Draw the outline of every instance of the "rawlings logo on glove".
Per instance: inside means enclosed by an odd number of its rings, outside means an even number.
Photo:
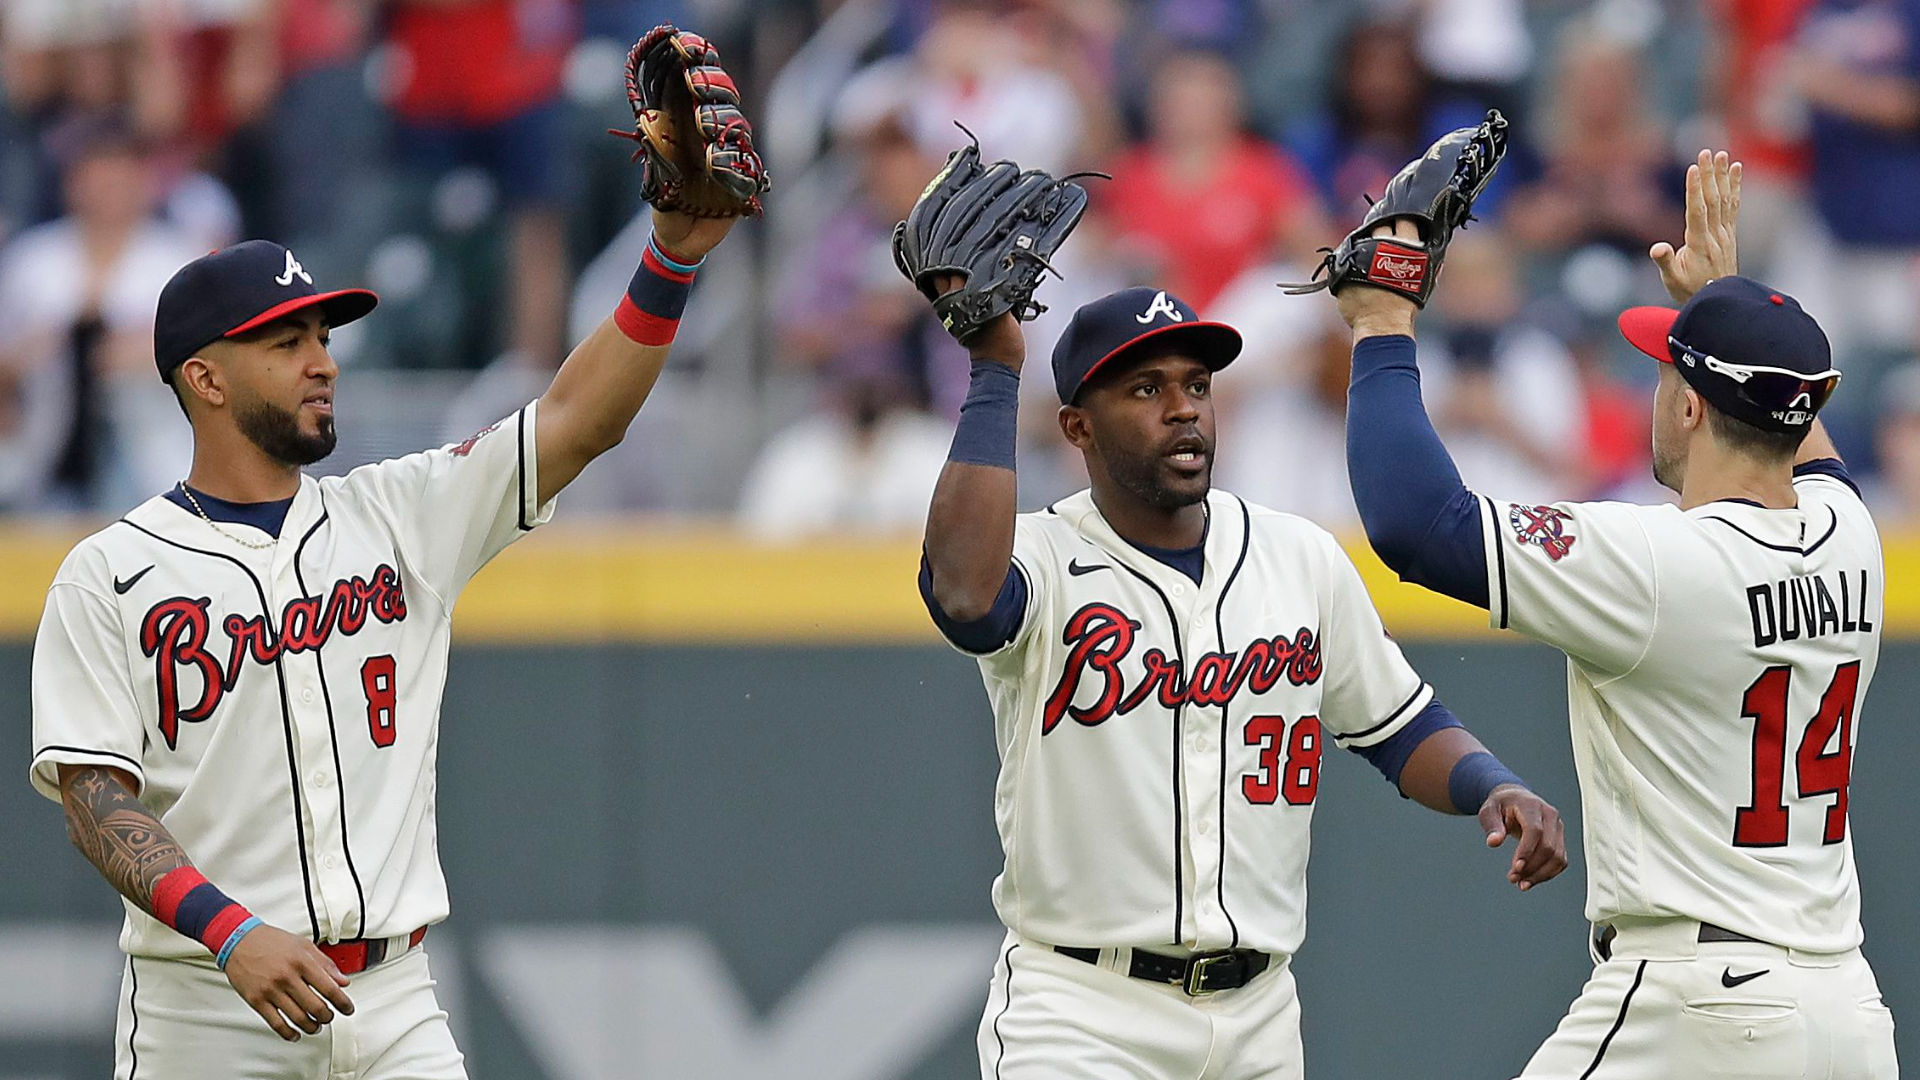
[[[1497,110],[1490,110],[1481,126],[1451,131],[1396,175],[1359,225],[1337,248],[1322,248],[1325,257],[1310,282],[1282,286],[1291,295],[1327,289],[1335,293],[1354,283],[1405,294],[1422,308],[1431,296],[1453,231],[1471,221],[1471,209],[1503,158],[1506,149],[1508,123]],[[1398,218],[1407,218],[1419,224],[1423,247],[1409,247],[1404,240],[1372,236],[1375,227]]]

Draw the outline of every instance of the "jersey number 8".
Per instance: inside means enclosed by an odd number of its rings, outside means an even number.
[[[372,656],[364,662],[361,671],[363,689],[367,703],[367,714],[372,741],[379,748],[391,747],[396,740],[397,692],[395,681],[395,660],[391,654]]]
[[[1775,847],[1787,845],[1789,814],[1785,801],[1787,707],[1792,668],[1782,665],[1767,668],[1745,691],[1741,714],[1756,721],[1753,748],[1753,798],[1751,804],[1736,809],[1733,845],[1737,847]],[[1850,776],[1850,738],[1860,666],[1858,659],[1841,664],[1823,695],[1817,712],[1805,729],[1794,760],[1800,799],[1836,794],[1837,798],[1827,809],[1823,833],[1824,845],[1845,840]]]

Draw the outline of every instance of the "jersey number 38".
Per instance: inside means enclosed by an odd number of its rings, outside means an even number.
[[[1782,665],[1767,668],[1745,691],[1741,714],[1754,722],[1752,803],[1736,810],[1733,844],[1744,847],[1778,847],[1788,843],[1789,811],[1785,801],[1787,711],[1792,668]],[[1857,660],[1840,664],[1822,697],[1817,711],[1804,730],[1793,760],[1800,799],[1837,795],[1826,811],[1823,844],[1842,843],[1846,835],[1851,758],[1850,736],[1861,663]]]
[[[1241,777],[1243,794],[1252,805],[1271,805],[1282,797],[1290,805],[1300,806],[1311,805],[1316,797],[1319,771],[1322,755],[1322,728],[1316,716],[1304,716],[1294,723],[1289,734],[1286,720],[1282,715],[1253,716],[1245,725],[1245,745],[1258,748],[1258,769]]]

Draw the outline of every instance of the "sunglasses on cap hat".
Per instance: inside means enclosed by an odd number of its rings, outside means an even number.
[[[1842,373],[1834,368],[1808,373],[1777,366],[1740,364],[1722,360],[1668,335],[1667,343],[1676,363],[1688,366],[1697,365],[1730,381],[1732,395],[1780,424],[1796,427],[1808,425],[1837,387]]]

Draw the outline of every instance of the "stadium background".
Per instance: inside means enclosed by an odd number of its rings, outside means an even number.
[[[972,665],[936,643],[911,588],[919,522],[964,384],[964,357],[930,325],[886,256],[884,236],[967,123],[993,157],[1115,172],[1040,298],[1056,307],[1029,335],[1038,364],[1071,307],[1118,285],[1152,281],[1246,331],[1249,352],[1222,379],[1220,484],[1349,536],[1389,625],[1449,702],[1576,821],[1561,664],[1551,652],[1490,635],[1468,609],[1395,584],[1357,541],[1341,456],[1344,348],[1325,300],[1282,300],[1275,292],[1429,138],[1497,103],[1518,121],[1521,142],[1450,261],[1446,288],[1422,327],[1428,398],[1472,485],[1514,497],[1661,497],[1645,478],[1647,372],[1612,339],[1612,313],[1662,296],[1644,247],[1679,232],[1679,170],[1699,145],[1728,145],[1749,164],[1742,267],[1800,297],[1828,328],[1847,376],[1829,420],[1888,531],[1888,647],[1865,713],[1852,805],[1871,955],[1897,1016],[1920,1003],[1920,899],[1903,787],[1920,741],[1903,708],[1920,689],[1920,369],[1913,366],[1920,224],[1920,13],[1912,2],[1576,0],[1030,0],[1008,3],[895,0],[0,0],[0,701],[22,768],[0,807],[0,1080],[77,1080],[109,1071],[115,903],[24,779],[31,639],[46,581],[73,540],[186,472],[184,422],[150,372],[152,297],[179,262],[246,235],[287,241],[323,285],[371,284],[385,299],[376,316],[337,334],[341,444],[327,471],[464,435],[538,393],[567,346],[612,307],[645,239],[626,145],[600,133],[627,120],[618,69],[627,42],[664,19],[707,32],[741,81],[776,183],[766,219],[743,226],[704,271],[671,366],[626,442],[563,496],[558,520],[496,561],[463,599],[443,727],[442,843],[456,908],[431,950],[476,1080],[761,1077],[929,1080],[964,1077],[997,934],[986,895],[996,861],[985,701]],[[1468,823],[1415,812],[1355,760],[1331,762],[1317,814],[1309,942],[1299,959],[1310,1069],[1329,1076],[1510,1076],[1556,1020],[1586,972],[1578,869],[1536,895],[1512,896]],[[1052,429],[1047,379],[1027,379],[1021,499],[1037,507],[1081,482]]]

